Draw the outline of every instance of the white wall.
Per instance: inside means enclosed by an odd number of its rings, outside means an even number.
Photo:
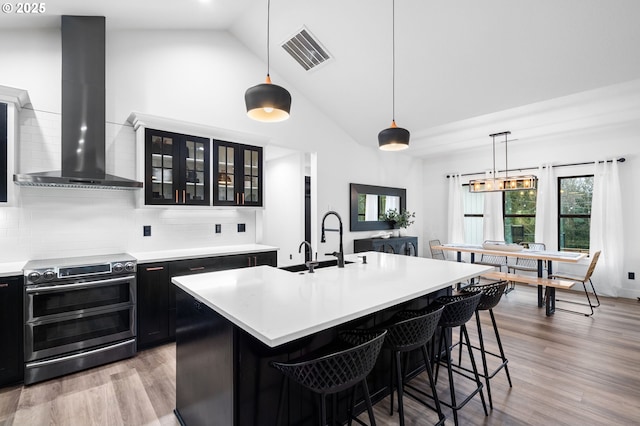
[[[298,253],[298,247],[304,239],[305,211],[304,207],[305,197],[304,177],[305,173],[305,153],[299,152],[267,161],[265,168],[265,194],[266,206],[264,216],[263,243],[282,248],[278,253],[278,265],[283,266],[304,263],[305,259],[304,255],[305,251]]]
[[[271,76],[291,92],[293,100],[291,119],[281,123],[267,124],[251,121],[245,114],[244,93],[247,88],[263,81],[265,65],[227,33],[210,31],[114,31],[107,31],[106,107],[107,173],[136,178],[136,137],[127,117],[134,111],[244,133],[293,150],[316,153],[317,210],[312,216],[320,218],[329,207],[341,213],[348,231],[349,182],[408,188],[408,208],[422,218],[422,162],[404,154],[379,152],[358,144],[297,91],[276,75]],[[255,210],[230,209],[136,208],[135,194],[125,191],[54,189],[19,187],[16,191],[16,205],[0,208],[0,261],[11,261],[127,251],[131,252],[180,247],[200,247],[259,241],[264,243]],[[21,111],[17,171],[23,173],[60,169],[60,38],[58,29],[0,30],[0,54],[4,63],[0,84],[28,90],[33,105]],[[345,251],[353,251],[352,240],[372,234],[346,232]],[[331,234],[326,247],[317,248],[322,253],[338,249]],[[247,232],[241,235],[234,231],[236,223],[247,223]],[[142,237],[142,225],[152,225],[152,237]],[[276,224],[268,232],[287,232],[288,228]],[[214,235],[214,225],[223,224],[223,234]],[[422,223],[409,230],[411,234],[420,235]],[[270,202],[267,198],[264,213],[268,219]],[[302,231],[294,240],[301,241],[305,238]]]
[[[635,298],[640,295],[640,281],[627,279],[627,272],[638,272],[640,268],[640,258],[636,246],[640,238],[640,224],[636,217],[640,207],[640,193],[632,183],[640,181],[640,168],[637,163],[640,159],[640,109],[636,102],[630,106],[623,95],[618,102],[612,102],[610,98],[606,103],[596,100],[572,107],[582,111],[582,117],[573,116],[571,120],[565,120],[561,110],[554,117],[553,129],[537,136],[530,130],[544,127],[548,129],[550,124],[533,114],[517,123],[516,127],[510,127],[506,121],[494,118],[478,125],[478,132],[487,135],[486,144],[481,147],[426,159],[424,163],[424,191],[430,195],[424,200],[425,215],[431,218],[424,232],[424,240],[435,238],[446,240],[448,187],[447,174],[481,172],[492,168],[491,140],[486,129],[487,124],[495,131],[511,130],[513,138],[518,138],[519,131],[532,135],[509,143],[509,169],[536,167],[545,163],[558,164],[575,163],[625,157],[627,161],[619,164],[620,177],[623,187],[623,206],[624,222],[618,226],[623,227],[625,236],[624,246],[625,252],[622,296]],[[593,174],[594,166],[554,167],[554,177]],[[619,118],[600,123],[585,119],[592,116],[595,109],[599,117],[609,113]],[[584,273],[586,266],[573,267],[568,264],[553,269]],[[637,98],[638,83],[634,83],[627,94]],[[502,170],[504,157],[497,157],[497,166]]]

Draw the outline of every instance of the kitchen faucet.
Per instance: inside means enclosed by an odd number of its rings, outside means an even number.
[[[309,269],[309,273],[314,273],[314,267],[318,265],[319,263],[313,259],[313,252],[311,244],[307,241],[305,240],[300,244],[298,253],[299,252],[300,254],[302,251],[303,246],[307,246],[309,250],[309,260],[305,262],[305,267],[306,265]],[[317,259],[317,255],[316,253],[316,257]],[[306,255],[305,258],[306,260]]]
[[[325,253],[325,255],[331,255],[337,257],[338,261],[338,268],[344,268],[344,261],[343,238],[343,225],[342,220],[340,216],[337,212],[333,211],[328,211],[324,216],[322,220],[321,241],[320,239],[321,244],[326,242],[325,231],[335,232],[339,232],[339,252]],[[328,215],[332,215],[336,216],[339,222],[339,229],[333,229],[325,228],[325,221]]]

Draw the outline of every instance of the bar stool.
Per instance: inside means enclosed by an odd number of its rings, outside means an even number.
[[[351,388],[360,383],[362,388],[371,425],[376,425],[366,379],[375,364],[379,353],[382,347],[387,331],[383,330],[352,330],[340,332],[338,336],[339,340],[349,345],[347,349],[317,356],[309,359],[312,354],[293,361],[284,363],[272,361],[270,365],[281,371],[283,375],[316,394],[320,396],[320,417],[321,425],[326,425],[326,396],[336,394],[341,391]],[[363,424],[360,420],[352,416],[353,400],[349,405],[349,418]],[[285,395],[285,387],[283,382],[280,405]],[[276,424],[280,422],[280,410],[278,410],[278,418]],[[331,419],[335,422],[335,418]]]
[[[475,349],[479,349],[482,357],[483,371],[479,375],[485,379],[490,408],[493,409],[490,381],[500,370],[504,368],[508,381],[510,387],[512,387],[508,366],[508,360],[505,355],[499,334],[494,314],[493,309],[499,302],[508,284],[507,281],[500,281],[494,283],[467,287],[462,291],[467,292],[481,291],[482,295],[475,312],[478,333],[479,347],[471,346]],[[499,351],[498,355],[485,349],[479,311],[489,311]],[[487,363],[487,355],[491,355],[501,360],[501,362],[493,372],[489,373]],[[462,347],[463,343],[461,334],[460,342],[458,366],[468,371],[471,371],[461,366]]]
[[[466,405],[478,392],[480,395],[485,415],[488,416],[486,405],[483,392],[483,385],[479,376],[466,328],[466,322],[471,319],[482,296],[482,292],[478,291],[476,292],[469,292],[457,295],[439,297],[433,303],[434,306],[443,305],[444,309],[438,324],[440,328],[440,336],[437,355],[441,358],[436,365],[436,372],[435,379],[437,382],[440,364],[444,362],[448,371],[450,389],[451,403],[446,402],[441,399],[440,403],[452,409],[454,418],[455,425],[458,425],[458,416],[457,411]],[[460,327],[461,332],[467,344],[470,359],[472,366],[473,377],[468,376],[458,369],[454,369],[455,365],[451,362],[451,347],[447,341],[446,335],[448,330],[451,330],[456,327]],[[456,399],[453,376],[454,372],[462,376],[475,382],[477,387],[461,402],[457,403]],[[444,361],[442,358],[442,352],[444,348],[446,355]]]
[[[444,308],[443,306],[437,306],[421,311],[402,311],[397,314],[397,318],[406,318],[387,327],[388,333],[382,348],[389,350],[393,353],[391,362],[392,366],[390,372],[390,415],[393,415],[394,375],[398,393],[398,409],[400,425],[404,426],[404,418],[403,395],[405,393],[437,413],[439,420],[438,424],[444,424],[444,416],[441,410],[436,390],[430,359],[425,345],[431,340],[436,329]],[[401,354],[408,353],[417,349],[421,349],[431,389],[431,396],[405,382],[405,378],[402,372]],[[404,386],[433,399],[435,407],[431,406],[414,394],[404,390]]]

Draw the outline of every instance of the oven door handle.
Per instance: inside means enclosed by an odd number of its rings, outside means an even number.
[[[51,286],[39,287],[30,286],[26,287],[26,293],[47,292],[61,291],[71,289],[81,289],[112,284],[120,282],[124,282],[129,281],[136,278],[132,274],[131,276],[109,279],[85,282],[69,284],[63,284],[55,286]]]
[[[118,347],[129,345],[135,342],[135,339],[131,339],[126,341],[96,349],[85,351],[71,355],[47,360],[30,362],[25,366],[29,368],[37,367],[41,367],[47,365],[55,364],[60,362],[83,357],[103,352],[114,349]]]

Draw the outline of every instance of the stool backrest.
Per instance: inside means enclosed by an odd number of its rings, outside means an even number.
[[[373,368],[383,344],[387,330],[353,330],[339,333],[340,339],[354,346],[344,350],[313,359],[294,363],[285,363],[271,362],[273,366],[301,385],[317,393],[324,394],[335,393],[351,387],[365,378]]]
[[[489,310],[496,306],[499,302],[508,284],[508,281],[499,281],[494,283],[484,285],[470,286],[464,288],[463,292],[471,292],[480,291],[482,294],[476,310]]]
[[[386,328],[388,333],[385,339],[384,346],[397,351],[409,351],[420,347],[426,344],[432,337],[437,327],[444,308],[443,306],[438,306],[427,311],[404,311],[397,314],[401,318],[409,317],[409,319],[402,320]]]
[[[482,295],[481,291],[470,292],[452,296],[444,296],[437,299],[435,303],[444,304],[444,309],[440,320],[439,325],[443,327],[456,327],[466,323],[471,318],[475,311]]]

